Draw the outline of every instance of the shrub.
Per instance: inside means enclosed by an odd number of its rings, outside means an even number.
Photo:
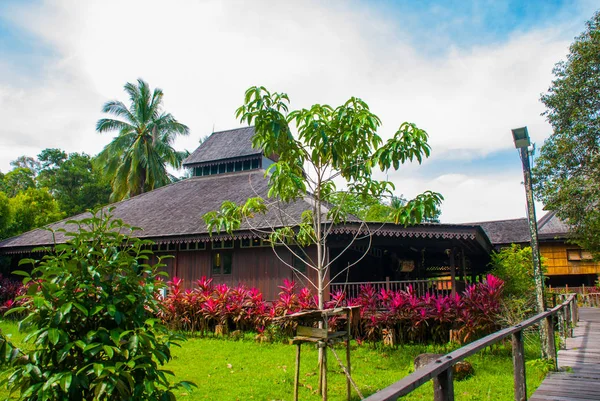
[[[533,273],[533,268],[532,251],[530,247],[522,247],[513,243],[512,245],[492,254],[490,264],[492,267],[491,273],[504,281],[504,295],[508,297],[512,296],[519,297],[525,297],[529,294],[534,291],[535,283]]]
[[[331,293],[331,301],[326,303],[325,308],[350,305],[360,307],[361,322],[354,329],[355,336],[370,341],[379,341],[384,337],[395,335],[399,342],[448,342],[451,330],[456,330],[462,341],[468,341],[497,329],[502,306],[503,281],[489,274],[484,282],[469,286],[462,295],[428,294],[417,296],[410,285],[407,291],[387,291],[383,289],[377,292],[373,286],[368,284],[362,286],[358,297],[347,300],[344,292]],[[242,285],[231,288],[224,284],[213,286],[212,280],[204,277],[197,281],[194,289],[183,289],[181,280],[175,277],[168,283],[170,291],[164,300],[160,318],[174,329],[203,333],[215,331],[216,325],[224,326],[226,330],[250,330],[263,334],[267,327],[270,332],[277,328],[275,335],[292,336],[296,323],[285,319],[273,320],[299,311],[318,308],[314,297],[308,288],[298,289],[294,281],[284,280],[278,299],[270,305],[263,301],[261,293],[256,289],[247,289]],[[343,329],[345,322],[339,316],[329,318],[329,326],[332,330]]]
[[[24,341],[30,344],[23,358],[19,358],[12,368],[5,372],[11,392],[20,392],[20,400],[174,400],[173,388],[181,386],[189,389],[190,383],[183,382],[172,385],[168,377],[171,373],[158,367],[171,359],[170,347],[182,338],[171,335],[155,318],[160,308],[154,294],[164,285],[159,279],[161,263],[149,265],[151,242],[131,237],[132,228],[111,216],[109,211],[101,210],[86,219],[70,222],[78,226],[77,232],[64,234],[70,239],[64,244],[58,244],[39,261],[25,260],[20,263],[31,263],[33,267],[31,274],[21,272],[28,287],[23,307],[14,309],[29,313],[19,324],[20,330],[30,332]]]

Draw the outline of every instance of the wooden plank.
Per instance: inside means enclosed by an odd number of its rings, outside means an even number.
[[[563,367],[567,366],[571,367],[568,372],[558,372],[550,373],[533,395],[530,400],[537,401],[555,400],[560,401],[579,401],[600,400],[600,342],[600,309],[582,308],[580,317],[583,319],[573,331],[576,338],[567,339],[565,349],[558,352],[558,366]],[[578,313],[576,307],[567,309],[567,314],[576,317]]]
[[[300,324],[297,328],[297,336],[302,337],[309,337],[323,339],[327,338],[328,334],[326,329],[316,328],[305,326],[300,326]]]

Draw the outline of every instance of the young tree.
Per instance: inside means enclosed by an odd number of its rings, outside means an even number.
[[[565,61],[558,62],[554,69],[555,79],[548,91],[540,98],[547,108],[545,115],[553,128],[553,134],[543,143],[534,171],[534,180],[538,197],[548,209],[556,211],[557,216],[570,225],[577,241],[580,245],[600,256],[600,164],[600,63],[600,12],[596,12],[581,35],[576,38]]]
[[[105,103],[102,112],[114,115],[118,119],[102,118],[97,123],[96,129],[99,133],[118,131],[117,137],[100,152],[96,159],[97,165],[103,168],[105,175],[111,182],[113,191],[111,197],[111,201],[117,201],[146,192],[172,182],[166,166],[179,169],[187,153],[175,150],[172,145],[178,135],[188,135],[189,131],[187,126],[178,122],[172,115],[162,110],[163,91],[157,87],[151,92],[149,85],[139,78],[137,84],[127,83],[124,88],[129,96],[131,104],[129,108],[120,101],[114,100]]]
[[[309,108],[288,112],[289,97],[284,93],[270,92],[263,87],[251,87],[246,92],[244,105],[237,110],[237,115],[243,123],[256,126],[253,147],[262,149],[265,155],[277,155],[277,162],[268,168],[269,186],[268,196],[282,202],[292,202],[300,198],[309,198],[313,208],[304,212],[299,222],[281,222],[286,226],[273,229],[270,233],[270,241],[275,252],[275,245],[282,245],[317,273],[316,282],[311,281],[308,276],[288,264],[298,274],[308,280],[317,290],[319,308],[323,309],[325,290],[328,284],[327,273],[333,261],[328,261],[326,255],[328,235],[335,224],[344,222],[350,216],[344,208],[345,200],[378,199],[395,188],[391,182],[373,179],[374,170],[398,169],[406,161],[421,161],[430,154],[427,133],[411,123],[403,123],[393,137],[385,141],[376,133],[381,122],[364,101],[353,97],[339,107],[316,104]],[[240,226],[243,219],[247,221],[258,213],[266,213],[268,206],[264,198],[251,198],[242,206],[226,200],[218,211],[207,213],[204,218],[210,231],[232,231]],[[428,191],[405,204],[397,215],[397,223],[407,225],[419,222],[434,215],[443,198],[440,194]],[[314,260],[296,250],[302,246],[316,246],[316,256]],[[292,125],[297,131],[297,136],[292,135]]]

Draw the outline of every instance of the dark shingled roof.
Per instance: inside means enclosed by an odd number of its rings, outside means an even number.
[[[262,155],[262,150],[251,147],[251,139],[254,134],[254,127],[245,127],[242,128],[212,133],[193,153],[184,160],[183,165],[189,167],[219,160]]]
[[[143,229],[134,235],[149,238],[166,237],[183,239],[208,233],[202,216],[209,211],[218,210],[225,199],[241,204],[251,197],[259,196],[270,202],[267,196],[269,179],[264,177],[264,170],[251,170],[240,172],[189,178],[114,204],[114,216],[121,219],[126,223]],[[281,203],[279,208],[272,207],[266,215],[260,215],[251,221],[254,228],[268,228],[274,226],[291,225],[294,220],[299,221],[302,212],[312,208],[311,200],[307,198],[289,204]],[[41,229],[37,229],[0,242],[0,248],[28,247],[52,244],[51,232]],[[53,229],[66,228],[73,231],[76,226],[65,224],[67,219],[48,226]],[[88,212],[67,220],[78,220],[89,216]],[[248,232],[250,227],[244,222],[239,230]],[[64,234],[57,233],[57,242],[64,242]]]
[[[553,239],[556,238],[564,238],[568,236],[569,232],[569,227],[566,223],[559,219],[553,211],[550,211],[541,218],[538,223],[538,234],[540,238],[548,239],[549,238]]]
[[[527,218],[515,219],[470,223],[470,225],[480,225],[485,232],[493,245],[499,245],[515,243],[526,243],[530,242],[530,236]]]

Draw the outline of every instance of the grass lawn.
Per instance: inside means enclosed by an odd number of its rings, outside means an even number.
[[[182,347],[173,349],[174,358],[166,367],[175,372],[177,380],[190,380],[199,386],[193,393],[179,392],[178,400],[291,400],[294,380],[295,347],[284,344],[261,344],[248,340],[227,340],[212,338],[190,338]],[[391,384],[412,372],[412,364],[415,356],[424,352],[446,353],[453,350],[447,346],[425,346],[415,345],[392,348],[375,347],[367,345],[357,346],[353,343],[352,358],[353,377],[365,396]],[[476,374],[470,378],[455,383],[456,400],[513,400],[513,374],[510,343],[492,349],[488,349],[468,359],[473,364]],[[317,350],[309,345],[303,345],[300,396],[300,400],[320,400],[316,394],[317,384]],[[329,400],[345,400],[345,377],[334,358],[329,352]],[[532,363],[527,366],[527,385],[529,395],[541,382],[544,375],[543,363]],[[432,384],[427,383],[404,399],[411,400],[432,400]],[[12,334],[12,341],[18,344],[23,337],[12,322],[0,322],[0,328],[3,332]],[[527,346],[526,354],[529,360],[537,358],[539,348],[532,343]],[[346,352],[341,348],[337,353],[344,361]],[[0,396],[6,396],[6,392],[0,391]]]

